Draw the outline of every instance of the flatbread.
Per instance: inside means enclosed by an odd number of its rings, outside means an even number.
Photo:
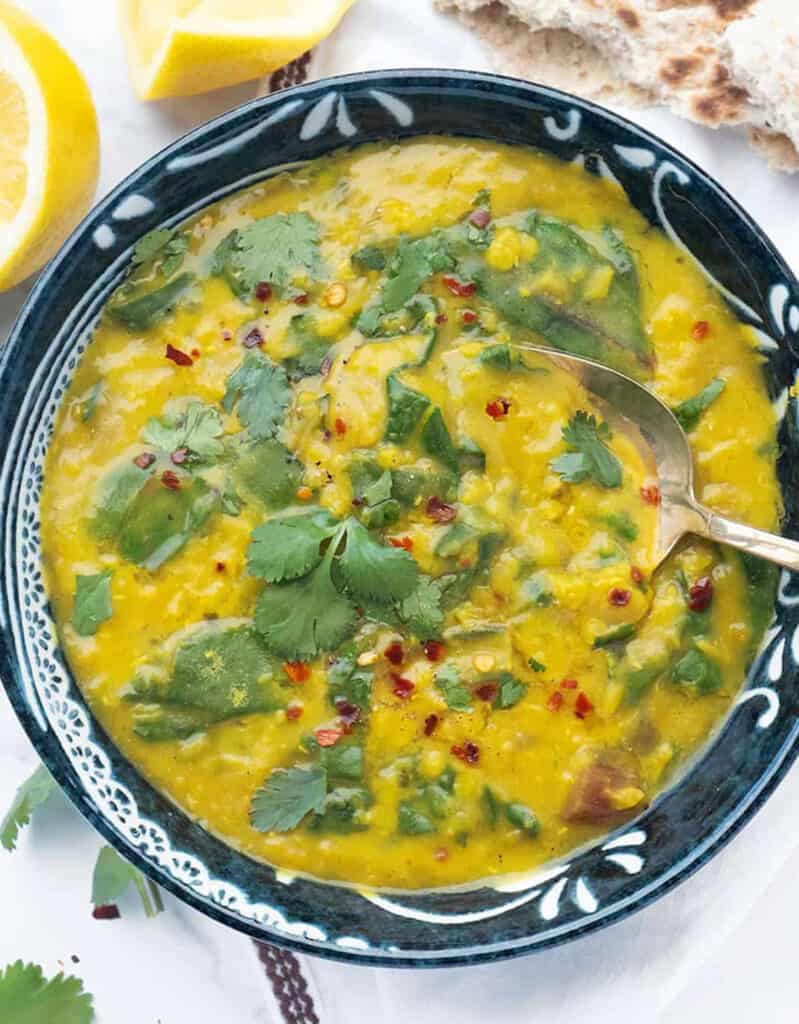
[[[440,9],[453,11],[480,36],[497,70],[572,91],[589,98],[631,104],[661,104],[691,120],[714,128],[723,125],[749,126],[750,141],[776,168],[799,171],[799,11],[792,0],[500,0],[435,0]],[[775,50],[784,56],[775,61]],[[793,23],[797,31],[786,30]]]

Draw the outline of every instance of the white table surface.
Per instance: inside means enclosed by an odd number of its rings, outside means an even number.
[[[434,1022],[456,1016],[460,1024],[489,1018],[497,1024],[633,1021],[642,1024],[749,1021],[753,1016],[778,1024],[798,1019],[799,977],[795,964],[799,925],[799,815],[799,770],[794,770],[749,827],[706,868],[663,900],[621,924],[567,947],[505,964],[422,974],[349,967],[304,959],[315,988],[321,1024],[372,1020]],[[166,914],[146,921],[134,896],[121,900],[122,919],[99,923],[90,917],[90,879],[99,837],[59,798],[41,812],[13,855],[0,851],[0,965],[20,957],[41,963],[51,973],[63,966],[80,975],[95,996],[100,1024],[246,1024],[276,1020],[251,943],[166,896]],[[111,0],[18,0],[54,32],[87,74],[99,110],[102,139],[101,196],[132,168],[183,132],[253,95],[251,84],[197,98],[143,105],[132,96]],[[362,0],[321,53],[320,74],[387,66],[488,67],[478,45],[459,29],[429,11],[429,0]],[[659,111],[631,114],[709,169],[764,227],[795,269],[799,271],[799,179],[773,175],[733,133],[702,130]],[[8,805],[16,786],[36,764],[35,755],[4,698],[0,696],[0,810]],[[0,297],[0,340],[5,336],[27,292],[24,286]]]

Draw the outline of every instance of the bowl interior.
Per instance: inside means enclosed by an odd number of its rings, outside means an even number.
[[[253,102],[193,132],[144,165],[95,208],[40,278],[0,358],[0,436],[9,438],[0,476],[0,521],[4,568],[0,600],[0,671],[10,699],[42,758],[84,814],[131,861],[192,905],[255,937],[341,959],[386,964],[427,966],[501,958],[552,945],[611,922],[654,898],[701,865],[759,806],[796,756],[797,661],[794,638],[799,612],[799,581],[784,573],[770,626],[737,703],[713,741],[683,777],[634,822],[536,876],[496,886],[417,894],[365,893],[275,871],[239,853],[201,828],[139,776],[93,719],[61,655],[40,572],[39,502],[45,454],[56,412],[103,304],[120,280],[133,244],[146,230],[173,223],[242,186],[345,145],[431,133],[478,137],[536,147],[618,181],[647,220],[663,229],[721,290],[740,318],[758,329],[768,387],[781,419],[779,472],[785,505],[785,534],[797,536],[797,409],[788,389],[795,383],[799,337],[799,286],[765,236],[711,179],[660,141],[610,113],[552,90],[490,75],[417,71],[367,74],[327,80]]]

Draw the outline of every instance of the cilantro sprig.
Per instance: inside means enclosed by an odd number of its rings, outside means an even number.
[[[44,766],[40,765],[18,788],[8,811],[0,824],[0,843],[6,850],[11,851],[15,849],[20,829],[29,824],[34,811],[48,801],[53,794],[58,792],[58,785]]]
[[[225,412],[230,413],[236,405],[239,420],[253,439],[267,439],[275,436],[291,400],[291,390],[285,369],[259,351],[255,350],[248,354],[243,362],[227,379],[226,390],[222,403]]]
[[[225,278],[239,298],[249,297],[260,282],[267,282],[281,289],[286,287],[297,273],[318,277],[321,272],[321,259],[319,251],[319,226],[307,213],[275,214],[255,221],[245,228],[234,230],[221,242],[214,253],[212,273]]]
[[[8,1024],[92,1024],[95,1018],[92,996],[84,991],[82,980],[72,976],[66,976],[61,972],[53,978],[47,979],[38,965],[19,960],[0,970],[0,1019]]]
[[[164,910],[159,890],[156,885],[123,858],[111,846],[103,846],[98,856],[93,873],[91,900],[95,908],[115,904],[132,883],[135,887],[148,918],[156,916]]]
[[[593,415],[579,409],[562,431],[562,437],[569,451],[551,461],[549,466],[567,482],[576,484],[589,479],[605,488],[615,488],[622,485],[622,465],[606,443],[613,437],[606,422],[599,423]]]

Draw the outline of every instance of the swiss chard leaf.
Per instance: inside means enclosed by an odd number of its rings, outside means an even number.
[[[282,509],[296,501],[296,492],[304,473],[303,466],[283,444],[275,439],[268,439],[246,445],[241,449],[235,471],[236,479],[269,509]]]
[[[291,390],[285,369],[279,366],[258,350],[253,350],[246,357],[244,361],[228,379],[226,390],[222,403],[224,410],[229,413],[238,402],[237,412],[240,421],[253,439],[267,439],[273,437],[282,423],[291,400]]]
[[[272,772],[264,785],[255,792],[251,803],[250,818],[253,828],[262,832],[285,832],[294,828],[312,811],[318,813],[322,811],[327,793],[327,771],[321,764],[306,765],[285,769],[277,769]]]
[[[455,474],[459,473],[460,463],[459,454],[453,442],[440,409],[435,408],[426,421],[422,429],[421,439],[424,450],[432,457],[437,459],[448,469]]]
[[[218,492],[209,487],[202,478],[181,476],[178,490],[165,486],[159,478],[151,477],[129,505],[119,531],[119,549],[124,558],[153,572],[184,547],[193,534],[201,528],[217,507],[219,500]]]
[[[569,449],[569,453],[552,460],[550,464],[553,470],[561,475],[567,482],[578,483],[588,479],[606,488],[615,488],[622,485],[622,466],[606,443],[612,436],[607,423],[597,423],[595,417],[579,409],[562,431],[563,439]]]
[[[307,213],[296,212],[274,214],[255,221],[244,228],[235,230],[222,241],[216,251],[212,267],[214,273],[224,276],[237,295],[242,298],[250,296],[260,282],[268,282],[281,289],[286,287],[297,273],[315,278],[321,273],[321,258],[319,250],[319,226]]]
[[[384,439],[393,443],[403,443],[411,436],[430,405],[430,400],[424,395],[404,385],[395,374],[390,374],[387,379],[388,415]]]
[[[130,330],[139,331],[146,331],[161,319],[171,312],[180,299],[196,279],[192,273],[183,273],[158,289],[152,291],[123,302],[113,302],[109,307],[109,314]]]
[[[100,625],[113,616],[111,597],[111,580],[113,573],[110,569],[99,574],[87,575],[77,575],[73,612],[71,621],[74,629],[80,636],[89,636],[95,634]]]
[[[714,378],[709,384],[692,397],[682,402],[673,409],[674,414],[685,431],[692,431],[697,424],[702,413],[719,397],[726,387],[726,380],[722,378]]]

